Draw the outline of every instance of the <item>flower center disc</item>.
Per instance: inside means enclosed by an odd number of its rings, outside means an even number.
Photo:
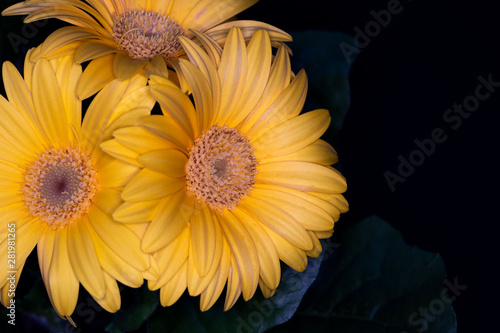
[[[88,212],[93,199],[99,188],[99,183],[97,179],[97,174],[88,156],[77,149],[70,147],[50,148],[41,153],[34,162],[26,168],[21,188],[21,192],[26,208],[32,217],[36,217],[55,228],[63,227],[72,223]]]
[[[212,209],[220,211],[225,208],[229,210],[234,208],[238,205],[242,198],[249,194],[252,189],[256,179],[258,162],[253,153],[253,148],[247,139],[236,129],[223,126],[214,125],[195,141],[194,145],[190,148],[189,159],[186,165],[186,182],[187,192],[204,202]]]
[[[167,59],[172,59],[179,55],[181,47],[178,37],[182,35],[184,31],[176,22],[167,16],[163,16],[155,12],[142,10],[134,10],[113,17],[112,37],[117,44],[119,48],[128,52],[130,57],[137,60],[149,60],[160,54]]]

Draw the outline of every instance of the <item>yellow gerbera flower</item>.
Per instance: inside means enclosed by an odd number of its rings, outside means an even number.
[[[60,29],[47,38],[39,52],[48,58],[74,53],[76,61],[80,63],[94,59],[89,65],[78,87],[79,97],[85,98],[94,94],[106,83],[115,78],[126,79],[138,72],[147,65],[150,71],[163,76],[169,76],[165,60],[175,59],[184,53],[178,40],[178,36],[194,37],[192,30],[203,32],[222,45],[230,28],[234,26],[241,27],[248,38],[258,29],[268,29],[275,43],[292,40],[288,34],[272,26],[257,21],[234,21],[223,23],[254,4],[259,0],[89,0],[85,1],[75,0],[27,0],[9,7],[1,15],[27,15],[26,23],[49,18],[57,18],[74,25]]]
[[[0,299],[3,305],[9,305],[27,257],[36,245],[41,274],[51,301],[58,314],[69,319],[76,306],[80,283],[103,308],[112,313],[120,309],[120,295],[116,280],[131,287],[138,287],[143,284],[144,272],[150,268],[150,256],[140,251],[141,226],[127,225],[114,221],[110,214],[121,203],[120,190],[138,171],[137,167],[111,157],[100,149],[101,142],[112,138],[111,132],[121,126],[130,126],[149,113],[155,102],[145,86],[146,77],[136,76],[130,80],[110,82],[92,101],[82,122],[81,101],[76,98],[76,85],[82,71],[81,66],[73,62],[72,56],[53,60],[42,59],[36,63],[25,61],[24,80],[14,66],[8,62],[3,65],[3,78],[8,100],[0,95],[0,289]]]
[[[179,59],[179,70],[189,85],[194,102],[172,83],[160,77],[150,76],[150,90],[162,108],[163,115],[148,116],[137,126],[119,129],[113,133],[115,138],[100,145],[104,151],[143,168],[126,186],[122,193],[123,204],[113,214],[116,220],[124,222],[151,222],[142,239],[142,249],[153,254],[159,267],[160,279],[148,282],[151,290],[160,289],[161,305],[166,306],[173,304],[187,287],[190,295],[201,295],[201,310],[207,310],[215,303],[227,283],[225,308],[229,310],[241,293],[246,301],[250,299],[259,285],[264,295],[269,298],[278,286],[280,279],[280,259],[297,271],[303,271],[307,264],[307,256],[318,256],[322,250],[318,238],[331,237],[335,220],[349,208],[342,194],[346,189],[345,178],[329,165],[337,162],[337,153],[328,143],[319,139],[329,125],[330,118],[328,110],[317,110],[300,115],[307,91],[307,79],[303,71],[293,76],[287,51],[281,46],[273,57],[270,38],[266,31],[260,30],[251,39],[247,46],[240,29],[234,27],[229,33],[221,57],[205,38],[207,53],[194,42],[184,37],[179,38],[191,61]]]

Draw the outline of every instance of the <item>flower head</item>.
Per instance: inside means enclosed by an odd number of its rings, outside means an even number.
[[[2,71],[8,100],[0,95],[0,200],[1,230],[15,233],[15,263],[8,267],[7,234],[2,232],[0,263],[0,300],[7,307],[12,297],[7,272],[16,272],[16,285],[27,258],[36,245],[41,274],[51,301],[58,314],[69,319],[76,307],[80,283],[105,310],[115,313],[120,307],[120,294],[116,280],[131,287],[138,287],[143,283],[144,275],[150,266],[150,257],[140,250],[140,226],[133,228],[113,220],[111,213],[121,203],[120,190],[140,168],[110,157],[100,149],[101,141],[110,139],[112,131],[120,127],[137,124],[139,119],[150,113],[154,100],[145,87],[146,77],[139,76],[123,81],[113,80],[93,99],[82,122],[82,104],[76,95],[76,86],[82,71],[81,66],[73,62],[72,56],[52,60],[40,59],[37,63],[25,62],[24,79],[10,62],[4,63]]]
[[[124,0],[28,0],[12,6],[3,11],[2,15],[27,15],[25,23],[48,18],[57,18],[73,25],[59,29],[49,36],[39,49],[33,56],[35,60],[41,56],[49,58],[71,54],[75,54],[75,61],[80,63],[92,60],[85,72],[78,87],[78,94],[81,99],[92,95],[114,78],[127,79],[145,67],[150,73],[169,76],[166,61],[174,59],[185,54],[179,42],[179,36],[194,38],[193,29],[210,35],[217,43],[223,43],[228,30],[234,25],[242,28],[247,38],[257,29],[268,29],[275,43],[292,40],[288,34],[272,26],[257,21],[228,21],[235,15],[255,4],[258,0],[173,0],[169,1],[155,0],[150,1]]]
[[[178,73],[189,87],[194,102],[176,86],[164,78],[153,76],[149,79],[151,92],[160,105],[164,115],[147,116],[140,125],[114,131],[114,139],[101,144],[104,151],[143,168],[125,187],[122,193],[123,203],[112,215],[120,222],[151,222],[143,236],[142,250],[152,253],[160,271],[160,279],[148,282],[151,289],[161,288],[160,299],[163,306],[172,305],[187,288],[191,295],[201,295],[201,310],[209,310],[227,285],[225,309],[229,309],[241,295],[246,300],[250,299],[259,285],[266,298],[273,294],[280,281],[280,259],[297,271],[303,271],[307,264],[307,256],[318,256],[321,251],[319,239],[329,237],[341,212],[347,211],[348,205],[342,194],[347,189],[343,175],[329,166],[337,161],[337,154],[331,146],[320,138],[329,125],[330,118],[328,110],[317,110],[300,115],[307,91],[307,80],[303,70],[295,76],[291,71],[288,54],[283,45],[273,56],[269,34],[263,30],[257,31],[247,45],[240,29],[234,28],[229,32],[222,54],[201,34],[204,50],[189,38],[181,37],[181,42],[190,60],[179,59]]]

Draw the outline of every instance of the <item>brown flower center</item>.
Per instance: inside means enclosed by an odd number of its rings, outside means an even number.
[[[89,157],[78,149],[70,147],[62,148],[49,148],[39,155],[36,160],[27,167],[24,174],[24,180],[21,187],[21,193],[27,210],[32,217],[36,217],[55,228],[59,228],[71,224],[88,212],[92,204],[92,200],[99,189],[99,184],[96,172]]]
[[[253,148],[249,141],[236,129],[223,126],[214,125],[195,141],[194,145],[190,148],[189,159],[186,165],[186,182],[187,192],[206,204],[212,209],[219,211],[235,208],[244,197],[248,195],[253,188],[256,179],[258,162],[253,152]]]
[[[160,54],[167,59],[172,59],[176,57],[180,54],[181,46],[177,38],[184,33],[182,28],[172,19],[168,16],[163,16],[155,12],[142,10],[134,10],[113,17],[112,37],[120,49],[127,51],[130,57],[137,60],[149,60]]]

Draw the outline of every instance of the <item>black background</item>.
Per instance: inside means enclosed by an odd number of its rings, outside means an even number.
[[[453,303],[457,316],[459,332],[497,331],[496,320],[500,310],[497,299],[500,295],[497,279],[497,249],[500,214],[497,209],[499,181],[497,165],[500,88],[454,130],[443,119],[444,112],[474,93],[480,75],[486,77],[491,74],[494,81],[500,82],[500,22],[494,1],[453,1],[401,0],[402,12],[391,17],[391,22],[362,48],[351,69],[351,105],[338,141],[334,145],[339,153],[342,169],[349,186],[346,196],[350,204],[350,212],[342,216],[337,228],[342,229],[372,214],[377,214],[399,229],[407,242],[426,250],[440,253],[444,259],[450,280],[456,279],[468,288]],[[242,14],[238,18],[260,20],[288,31],[310,29],[339,31],[355,36],[357,27],[364,32],[367,23],[375,20],[371,12],[387,9],[389,1],[263,0]],[[393,193],[383,176],[386,171],[397,173],[400,155],[406,158],[417,148],[413,140],[429,139],[434,128],[442,128],[448,136],[446,142],[436,145],[435,151],[402,183],[397,183]],[[2,18],[2,46],[1,61],[9,60],[21,65],[23,48],[37,45],[55,26],[44,27],[15,53],[6,38],[10,21]]]
[[[336,228],[343,228],[371,214],[378,214],[402,232],[405,241],[426,250],[440,253],[445,261],[449,279],[468,287],[453,303],[456,312],[459,332],[498,331],[496,320],[500,311],[497,266],[499,220],[498,205],[498,161],[500,89],[480,104],[479,108],[453,130],[443,118],[446,111],[475,93],[478,77],[492,75],[493,81],[500,82],[500,22],[494,2],[478,1],[449,1],[401,0],[402,12],[391,17],[391,22],[364,46],[354,62],[350,73],[351,103],[339,141],[333,145],[338,149],[341,165],[349,187],[346,196],[350,203],[350,212],[342,217]],[[387,9],[389,1],[328,1],[264,0],[244,13],[245,17],[257,18],[287,30],[323,29],[343,32],[355,36],[357,27],[363,31],[374,18],[371,12]],[[429,139],[434,128],[442,128],[447,136],[446,141],[436,145],[435,151],[402,183],[397,183],[392,193],[384,177],[386,170],[397,174],[399,154],[406,158],[417,148],[413,140]]]

